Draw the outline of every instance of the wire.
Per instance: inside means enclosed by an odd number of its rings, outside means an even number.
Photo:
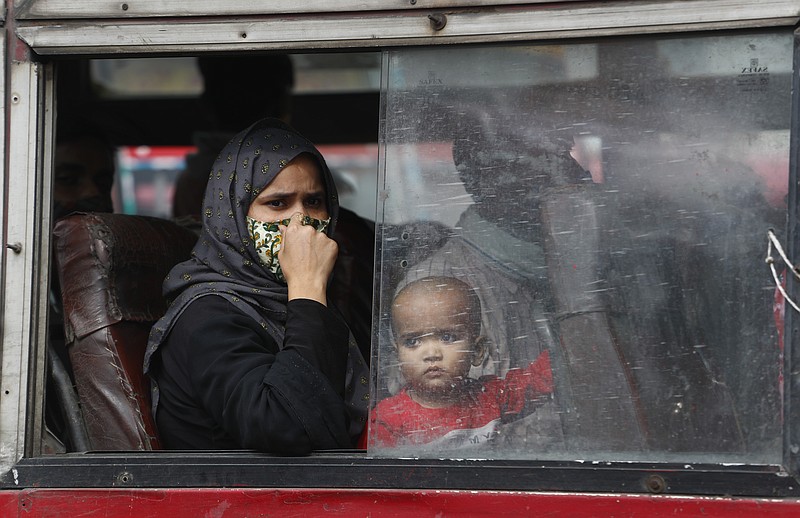
[[[790,269],[796,279],[800,280],[800,274],[788,258],[772,229],[767,231],[768,243],[767,256],[765,260],[769,266],[777,288],[784,298],[784,300],[792,306],[796,311],[800,313],[800,308],[789,296],[785,290],[777,272],[775,265],[775,260],[772,255],[773,245],[783,261]]]

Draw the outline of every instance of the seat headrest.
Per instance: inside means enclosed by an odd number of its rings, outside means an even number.
[[[195,233],[168,220],[144,216],[98,213],[84,214],[78,213],[57,221],[54,230],[55,257],[59,272],[68,338],[81,338],[101,328],[123,320],[138,322],[156,322],[165,312],[168,304],[162,295],[162,282],[174,265],[188,259],[197,238]]]

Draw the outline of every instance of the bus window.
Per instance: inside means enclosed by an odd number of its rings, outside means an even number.
[[[330,290],[364,355],[370,357],[372,274],[377,175],[378,82],[381,54],[376,52],[320,55],[254,54],[168,58],[69,60],[57,62],[58,74],[55,167],[55,247],[49,327],[49,360],[57,356],[66,371],[62,379],[75,382],[80,409],[67,409],[69,387],[57,387],[48,379],[44,452],[159,448],[146,417],[143,425],[150,437],[139,440],[134,414],[147,414],[148,391],[139,371],[127,384],[135,394],[116,399],[103,397],[120,376],[102,369],[118,360],[120,370],[141,369],[143,349],[149,328],[164,312],[161,283],[174,263],[187,259],[201,227],[200,210],[208,172],[220,150],[234,134],[264,116],[284,118],[317,143],[335,177],[342,208],[336,233],[340,253]],[[255,81],[245,86],[229,81],[229,72],[237,67],[261,67],[271,82]],[[87,172],[87,189],[72,189],[80,199],[61,204],[60,183],[78,184],[67,176],[71,170]],[[60,220],[74,211],[108,213],[112,211],[130,218],[89,217],[86,224]],[[83,413],[88,440],[74,440],[83,433],[60,415]],[[97,172],[88,173],[90,162],[102,162],[102,183]],[[133,432],[104,433],[107,429],[129,427]],[[118,410],[135,399],[140,408]],[[112,339],[102,352],[91,349]],[[108,199],[108,203],[95,203],[94,198]],[[74,151],[76,138],[82,153]],[[141,216],[160,218],[155,223]],[[121,358],[112,358],[115,348]]]
[[[112,142],[118,145],[116,154],[117,178],[113,194],[116,212],[172,218],[176,176],[186,168],[186,156],[197,152],[197,139],[204,140],[220,123],[212,113],[214,106],[225,103],[212,98],[226,94],[213,82],[213,92],[204,94],[204,71],[212,75],[214,58],[202,58],[204,65],[198,65],[198,57],[120,58],[60,62],[60,90],[62,128],[76,119],[88,119],[109,135]],[[377,161],[377,97],[380,73],[380,52],[318,54],[266,55],[261,59],[263,67],[275,60],[287,60],[286,79],[291,85],[291,98],[280,111],[270,114],[285,117],[322,146],[331,167],[336,172],[343,205],[369,220],[375,220],[374,196]],[[228,131],[238,131],[250,122],[244,112],[236,122],[224,121]],[[325,106],[348,110],[354,116],[340,117],[329,108],[319,112]]]
[[[94,504],[110,511],[193,509],[280,507],[316,499],[322,509],[356,500],[367,505],[465,509],[572,509],[591,516],[601,505],[629,513],[772,510],[777,515],[798,505],[796,385],[797,327],[764,263],[767,229],[772,227],[794,260],[797,254],[797,25],[800,15],[795,0],[731,1],[722,10],[715,0],[664,1],[503,1],[356,3],[332,13],[319,0],[292,2],[290,15],[278,3],[238,4],[221,10],[210,2],[110,4],[34,0],[8,3],[4,38],[6,107],[3,292],[2,502],[0,508],[42,514]],[[148,222],[170,231],[153,240],[136,225],[83,234],[90,261],[124,259],[91,278],[83,268],[63,278],[83,284],[74,299],[94,326],[79,335],[113,346],[134,335],[144,338],[163,307],[146,305],[133,323],[113,304],[88,303],[110,272],[124,275],[137,303],[160,292],[164,271],[190,253],[196,236],[172,221],[171,184],[197,146],[193,134],[205,129],[198,59],[245,54],[271,56],[291,54],[294,64],[291,123],[319,147],[342,176],[342,203],[366,219],[375,218],[375,306],[336,305],[376,319],[359,329],[372,351],[372,398],[369,450],[316,451],[303,457],[251,451],[158,451],[152,425],[137,442],[72,444],[41,443],[52,391],[44,385],[49,354],[47,309],[56,274],[50,257],[65,250],[52,207],[55,145],[71,115],[99,116],[129,180],[114,189],[117,214],[96,214],[93,221]],[[119,365],[97,354],[83,365],[86,377],[101,381]],[[101,408],[109,422],[94,422],[106,441],[124,421]],[[371,287],[373,261],[354,270]],[[796,283],[782,265],[776,271],[795,296]],[[133,247],[109,254],[110,235]],[[87,417],[90,405],[72,407]]]
[[[393,50],[387,52],[380,208],[384,230],[381,240],[380,318],[373,365],[377,370],[369,449],[370,455],[470,459],[560,459],[778,463],[782,457],[783,304],[763,260],[768,228],[784,235],[787,199],[793,34],[790,30],[765,33],[636,38],[580,43]]]

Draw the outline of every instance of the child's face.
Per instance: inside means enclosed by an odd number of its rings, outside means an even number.
[[[403,376],[412,390],[412,397],[425,406],[434,407],[452,405],[452,398],[461,386],[477,356],[482,356],[482,350],[478,350],[478,338],[471,333],[469,303],[467,296],[461,291],[445,291],[411,290],[400,294],[393,304],[393,324],[396,346]]]

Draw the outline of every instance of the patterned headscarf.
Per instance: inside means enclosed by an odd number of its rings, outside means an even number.
[[[332,236],[339,210],[337,192],[332,176],[323,158],[313,144],[280,120],[267,118],[257,122],[234,137],[219,154],[210,173],[203,203],[203,231],[188,261],[178,264],[171,270],[164,283],[164,295],[172,302],[167,312],[152,328],[144,361],[145,372],[149,372],[153,357],[178,318],[190,303],[200,297],[210,295],[221,296],[258,322],[282,348],[287,311],[288,291],[286,285],[261,264],[247,227],[246,217],[251,203],[291,160],[304,153],[312,156],[319,166],[325,187],[327,208],[331,221],[326,233]],[[368,376],[365,362],[351,340],[347,379]],[[158,402],[158,390],[154,385],[152,405],[155,414]],[[348,385],[348,397],[352,388]]]

